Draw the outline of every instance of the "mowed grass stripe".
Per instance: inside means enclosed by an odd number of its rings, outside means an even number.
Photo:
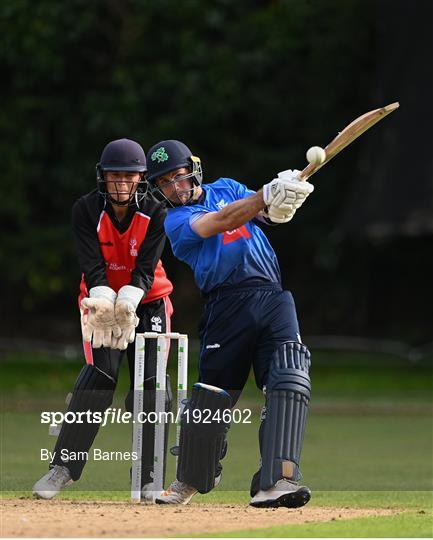
[[[410,537],[431,538],[433,533],[432,520],[432,514],[423,510],[416,512],[403,512],[390,516],[377,516],[344,520],[345,519],[328,522],[298,524],[256,529],[246,529],[234,531],[226,531],[220,534],[205,535],[205,533],[196,536],[204,537],[257,538],[289,538],[293,537],[334,538],[339,537],[386,538],[390,537],[401,538]]]

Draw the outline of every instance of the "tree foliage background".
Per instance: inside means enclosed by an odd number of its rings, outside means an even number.
[[[138,140],[145,149],[162,138],[182,139],[202,158],[207,182],[226,175],[257,189],[282,169],[304,167],[306,149],[313,145],[325,146],[347,123],[368,110],[399,100],[402,107],[316,174],[313,180],[317,189],[292,223],[269,231],[269,236],[279,256],[284,284],[295,293],[303,332],[379,336],[421,342],[431,339],[433,198],[432,119],[432,1],[376,0],[182,0],[106,0],[57,2],[53,0],[3,0],[0,5],[1,110],[0,115],[2,169],[1,236],[2,332],[8,335],[42,335],[54,339],[80,335],[75,300],[80,278],[68,224],[73,201],[94,187],[94,169],[104,145],[110,140],[124,136]],[[189,269],[174,259],[168,246],[163,258],[175,286],[175,327],[194,333],[201,303]]]

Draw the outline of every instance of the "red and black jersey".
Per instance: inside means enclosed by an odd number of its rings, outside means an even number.
[[[150,197],[129,208],[126,217],[119,223],[110,204],[105,202],[95,190],[80,198],[74,205],[72,211],[72,229],[82,275],[80,287],[80,299],[87,295],[90,288],[103,285],[108,286],[117,292],[123,286],[129,284],[144,290],[142,304],[165,297],[172,292],[173,287],[166,275],[160,259],[165,243],[164,222],[166,211],[162,205]]]

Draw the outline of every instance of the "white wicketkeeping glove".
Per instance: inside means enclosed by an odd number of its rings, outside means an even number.
[[[288,215],[291,211],[299,208],[308,196],[314,190],[314,186],[308,182],[298,180],[300,171],[291,169],[278,173],[278,177],[274,179],[269,183],[263,186],[263,198],[265,203],[268,208],[272,206],[283,211]]]
[[[116,329],[118,336],[114,336],[111,347],[117,349],[124,350],[127,348],[128,344],[133,342],[135,338],[135,329],[139,322],[139,319],[136,315],[136,309],[140,302],[145,292],[140,288],[129,285],[125,285],[119,290],[114,310],[117,327]]]
[[[116,323],[114,313],[116,294],[114,290],[107,286],[98,286],[90,289],[89,296],[83,299],[80,306],[81,312],[81,323],[83,340],[87,342],[92,342],[92,348],[110,347],[112,340],[114,330],[119,337],[120,333],[114,327]]]

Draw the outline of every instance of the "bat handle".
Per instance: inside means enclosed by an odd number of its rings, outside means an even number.
[[[310,164],[302,170],[299,175],[299,180],[301,181],[305,181],[315,172],[319,169],[321,165]]]

